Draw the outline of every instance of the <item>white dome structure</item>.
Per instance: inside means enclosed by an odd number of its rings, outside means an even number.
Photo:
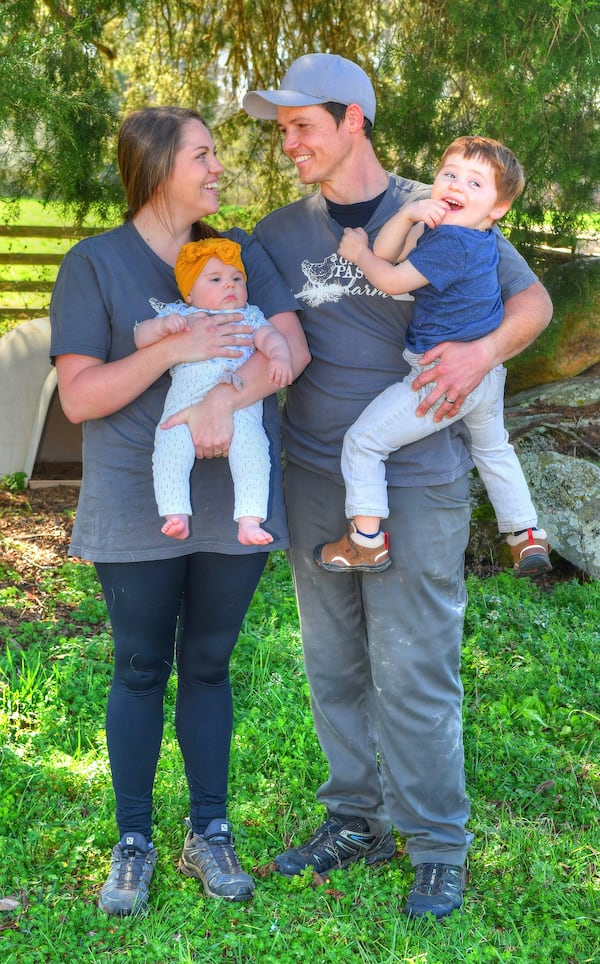
[[[23,472],[29,481],[37,462],[81,462],[81,426],[68,422],[62,410],[58,396],[56,372],[49,359],[50,335],[50,322],[48,317],[23,322],[0,339],[0,476]]]

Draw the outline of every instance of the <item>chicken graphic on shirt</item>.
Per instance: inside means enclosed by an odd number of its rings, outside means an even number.
[[[353,263],[340,258],[336,252],[326,257],[323,261],[314,263],[305,259],[299,264],[306,281],[301,290],[295,293],[295,298],[311,307],[318,307],[326,303],[334,303],[346,296],[364,296],[380,298],[394,297],[395,300],[413,300],[412,294],[389,296],[370,283],[361,270]]]
[[[338,301],[344,292],[343,286],[337,281],[331,283],[339,258],[335,252],[320,262],[314,263],[304,259],[301,263],[301,270],[307,281],[301,291],[296,294],[297,299],[308,303],[312,308],[329,301]]]

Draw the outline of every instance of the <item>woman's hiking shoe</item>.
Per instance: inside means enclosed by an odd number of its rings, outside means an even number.
[[[332,815],[328,818],[305,843],[298,847],[292,848],[277,856],[274,861],[279,872],[288,878],[301,873],[308,866],[312,866],[315,871],[321,875],[331,870],[345,867],[362,857],[368,865],[390,860],[396,851],[396,845],[391,832],[381,836],[371,833],[366,819]]]
[[[108,878],[101,891],[98,902],[98,907],[108,915],[123,916],[136,915],[145,911],[148,903],[149,887],[157,858],[157,853],[153,845],[148,843],[142,833],[125,833],[118,844],[113,848],[111,867]]]
[[[349,531],[336,542],[319,545],[313,550],[313,558],[319,568],[329,572],[350,572],[354,571],[369,572],[384,572],[391,564],[391,559],[389,553],[389,537],[387,533],[380,533],[380,538],[373,541],[359,535],[353,522],[350,522]]]
[[[527,576],[535,578],[552,569],[549,554],[549,546],[546,532],[542,529],[529,528],[520,533],[509,535],[506,540],[512,552],[515,576]]]
[[[448,916],[455,910],[461,907],[463,902],[463,894],[467,880],[467,872],[465,867],[436,862],[418,864],[415,868],[415,879],[406,901],[403,911],[408,917],[420,917],[430,913],[438,919]]]
[[[255,886],[253,879],[243,871],[232,844],[231,826],[226,820],[214,819],[208,826],[203,835],[196,834],[190,829],[185,840],[182,854],[178,866],[179,871],[186,876],[201,879],[207,896],[235,901],[243,901],[251,899]]]

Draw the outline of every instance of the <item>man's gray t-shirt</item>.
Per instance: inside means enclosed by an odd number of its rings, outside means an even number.
[[[408,367],[402,356],[405,330],[412,313],[412,296],[388,296],[370,284],[359,268],[337,254],[343,229],[330,215],[320,190],[266,216],[255,229],[255,235],[269,254],[303,309],[302,322],[313,360],[288,391],[284,417],[284,446],[287,460],[341,482],[340,458],[344,434],[363,410],[380,392],[406,375]],[[453,482],[471,467],[468,430],[460,422],[392,453],[385,466],[388,484],[398,486],[433,485]],[[380,228],[403,204],[429,195],[430,187],[392,175],[385,195],[365,226],[371,245]],[[498,231],[500,259],[499,276],[504,301],[538,280],[523,259]]]
[[[257,551],[257,547],[244,547],[237,541],[237,526],[233,521],[233,490],[228,459],[197,460],[191,474],[192,507],[191,534],[187,540],[174,540],[162,534],[153,489],[151,464],[155,429],[161,417],[170,378],[166,372],[137,399],[112,415],[83,423],[83,454],[84,472],[70,551],[74,555],[97,562],[124,562],[162,559],[202,551],[236,554]],[[66,354],[87,355],[109,363],[134,353],[134,324],[156,314],[150,300],[167,303],[180,298],[172,268],[151,250],[130,222],[113,230],[77,243],[63,259],[51,298],[51,357]],[[235,229],[225,234],[242,245],[242,254],[248,277],[249,298],[268,318],[282,311],[297,310],[298,306],[258,243],[243,232]],[[288,541],[280,471],[281,460],[278,406],[275,394],[264,401],[264,425],[270,442],[271,468],[269,515],[265,523],[275,540],[261,551],[287,547]]]

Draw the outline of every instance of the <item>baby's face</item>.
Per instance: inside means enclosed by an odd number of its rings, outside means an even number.
[[[191,289],[189,299],[191,304],[200,308],[207,308],[213,310],[231,310],[245,307],[247,300],[247,288],[243,273],[237,268],[222,261],[216,257],[210,257]]]

